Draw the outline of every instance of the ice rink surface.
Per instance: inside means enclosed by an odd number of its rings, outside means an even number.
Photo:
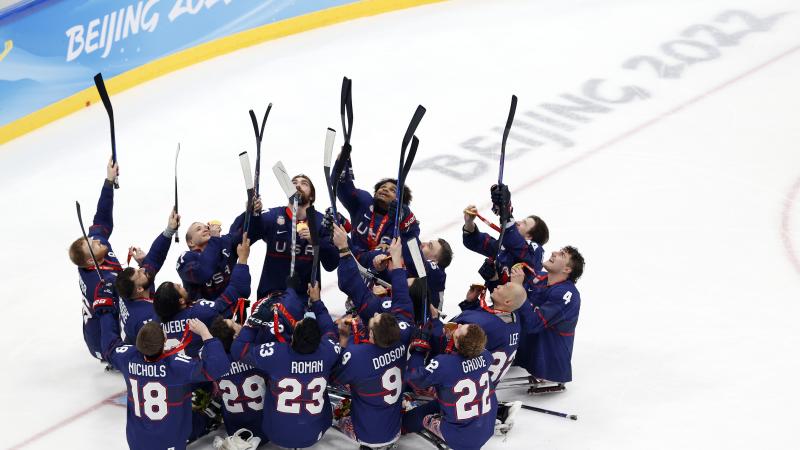
[[[588,264],[578,286],[584,299],[573,355],[574,381],[563,394],[529,398],[521,391],[502,391],[501,398],[521,398],[528,404],[580,415],[577,423],[523,410],[507,440],[492,438],[486,449],[784,449],[797,447],[798,360],[800,299],[800,138],[796,109],[800,101],[800,7],[791,0],[591,1],[456,0],[344,23],[252,47],[179,71],[112,97],[116,117],[121,189],[115,192],[115,229],[111,242],[121,259],[129,245],[147,246],[166,223],[171,204],[174,148],[181,142],[180,180],[182,231],[194,220],[221,219],[226,228],[244,205],[245,196],[237,154],[254,148],[248,108],[261,114],[269,101],[274,104],[264,143],[262,189],[266,206],[280,205],[283,197],[268,167],[280,158],[291,173],[305,172],[316,182],[319,210],[328,207],[321,167],[325,127],[341,128],[338,111],[341,76],[353,78],[355,118],[352,142],[357,185],[369,189],[378,178],[394,175],[402,135],[417,103],[429,109],[417,133],[422,143],[409,179],[423,238],[445,237],[457,253],[448,273],[445,312],[453,314],[482,260],[460,244],[463,206],[476,202],[488,213],[488,187],[496,180],[498,148],[511,94],[519,95],[517,117],[509,143],[505,174],[517,215],[539,214],[552,230],[546,253],[568,244],[578,246]],[[3,146],[0,156],[0,209],[3,213],[2,296],[9,321],[2,327],[2,394],[0,448],[125,449],[125,409],[105,401],[124,389],[124,382],[88,355],[81,334],[81,303],[75,268],[67,260],[67,245],[79,235],[73,201],[82,201],[85,220],[91,221],[109,153],[108,122],[99,103]],[[334,312],[343,311],[343,297],[335,288],[335,274],[324,273],[325,301]],[[185,245],[174,245],[157,281],[178,280],[173,264]],[[331,429],[317,448],[356,448]],[[250,272],[257,281],[265,247],[255,244]],[[432,448],[418,437],[405,437],[400,448]]]

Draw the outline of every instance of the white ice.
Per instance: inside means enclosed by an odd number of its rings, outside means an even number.
[[[795,322],[800,312],[800,155],[796,108],[800,101],[800,17],[792,0],[617,1],[460,1],[446,2],[344,23],[248,48],[165,76],[113,97],[121,173],[115,200],[115,229],[111,242],[121,255],[130,244],[146,246],[165,225],[172,202],[172,160],[176,143],[181,142],[180,183],[183,229],[194,220],[220,219],[228,226],[246,199],[236,154],[255,148],[247,109],[275,104],[266,131],[262,184],[266,205],[279,205],[283,198],[268,168],[280,158],[291,172],[309,173],[317,184],[318,205],[327,206],[321,167],[325,127],[341,128],[338,112],[341,76],[354,78],[353,158],[358,184],[365,187],[395,172],[401,137],[417,103],[429,109],[418,131],[421,144],[417,162],[443,153],[486,162],[485,171],[465,183],[429,169],[411,171],[408,182],[416,194],[412,207],[422,222],[423,238],[446,237],[457,253],[449,272],[445,311],[452,315],[482,259],[461,246],[461,209],[473,201],[486,209],[489,186],[496,180],[496,163],[461,145],[470,138],[482,136],[481,148],[499,143],[511,93],[519,96],[517,140],[509,140],[509,153],[533,148],[505,166],[517,213],[544,216],[552,232],[546,251],[572,243],[586,256],[586,271],[578,286],[584,299],[573,355],[574,381],[563,394],[529,398],[521,391],[502,391],[502,397],[579,415],[577,423],[524,410],[506,441],[494,437],[485,448],[578,449],[797,448],[798,334]],[[95,105],[4,145],[0,154],[0,206],[3,228],[0,292],[9,321],[2,326],[1,447],[109,449],[125,448],[125,409],[100,402],[125,388],[122,380],[88,355],[81,334],[80,296],[75,269],[66,258],[67,245],[79,235],[73,201],[81,200],[87,221],[93,214],[109,152],[107,120],[102,106]],[[581,95],[586,80],[605,79],[599,95],[614,99],[625,85],[639,86],[641,97],[619,104],[604,103],[611,112],[583,114],[588,122],[560,118],[575,130],[552,128],[525,116],[524,111],[546,113],[541,103],[567,103],[560,94]],[[639,54],[664,57],[660,45],[676,40],[694,40],[710,45],[672,44],[677,53],[708,60],[684,66],[679,79],[660,78],[650,65],[623,70],[623,62]],[[706,31],[686,38],[680,34],[693,24],[714,24],[728,35],[747,29],[739,17],[715,23],[718,13],[745,9],[761,19],[785,11],[768,29],[744,35],[720,47]],[[523,129],[523,122],[558,132],[575,143],[569,148]],[[333,274],[324,274],[327,302],[335,312],[343,308]],[[172,265],[185,245],[174,245],[158,281],[178,279]],[[329,431],[318,448],[355,448],[334,431]],[[258,279],[264,249],[259,243],[251,260],[254,280]],[[402,438],[401,448],[429,448],[419,437]],[[519,139],[537,139],[545,144],[535,149]]]

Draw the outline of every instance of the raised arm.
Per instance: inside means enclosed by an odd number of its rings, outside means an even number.
[[[96,212],[88,233],[89,236],[102,236],[108,239],[113,231],[113,207],[114,193],[113,182],[118,173],[118,167],[110,158],[107,167],[107,176],[104,182],[98,202]]]

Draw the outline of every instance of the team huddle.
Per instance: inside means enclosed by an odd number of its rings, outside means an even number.
[[[180,280],[155,282],[182,220],[176,209],[170,212],[165,230],[157,232],[148,252],[131,246],[125,269],[108,243],[113,230],[114,180],[119,176],[116,162],[109,161],[96,212],[87,234],[71,243],[68,256],[78,269],[83,300],[83,334],[89,353],[121,373],[127,385],[127,442],[131,449],[180,449],[222,425],[229,437],[215,439],[214,448],[245,450],[270,442],[285,448],[313,447],[331,427],[348,437],[362,449],[394,448],[404,434],[416,433],[440,448],[479,449],[496,433],[508,433],[521,402],[499,403],[494,393],[513,364],[529,371],[532,389],[561,389],[572,380],[571,358],[581,299],[575,283],[583,272],[584,258],[570,245],[545,256],[549,232],[543,218],[533,215],[514,221],[509,188],[501,183],[491,187],[492,210],[501,218],[499,227],[482,217],[472,204],[464,209],[463,246],[486,257],[478,271],[484,282],[467,287],[460,314],[445,322],[441,311],[447,271],[454,255],[450,244],[442,237],[420,243],[420,223],[411,210],[412,193],[400,177],[379,180],[370,192],[356,188],[350,155],[340,156],[334,165],[336,196],[349,218],[329,207],[324,214],[315,210],[316,190],[309,176],[300,174],[291,179],[295,191],[286,204],[264,209],[258,196],[252,196],[225,235],[219,222],[193,222],[185,232],[186,249],[176,261]],[[251,305],[250,247],[263,240],[267,252]],[[338,276],[338,291],[320,297],[321,268]],[[478,229],[475,218],[483,220],[499,233],[498,239]],[[325,304],[345,304],[346,314],[333,318]]]

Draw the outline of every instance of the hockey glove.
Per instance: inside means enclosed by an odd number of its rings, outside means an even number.
[[[410,343],[409,349],[413,351],[427,352],[431,350],[431,346],[430,342],[431,332],[429,324],[427,324],[421,328],[415,330]]]
[[[326,210],[321,224],[323,229],[327,230],[332,236],[332,226],[334,222],[334,216],[332,207],[328,207]],[[337,212],[337,219],[336,223],[340,224],[348,233],[351,231],[352,227],[351,223],[342,214]]]
[[[400,206],[400,221],[399,228],[401,232],[407,231],[416,221],[415,217],[408,206],[409,205],[404,204]],[[393,200],[389,206],[388,215],[391,217],[395,217],[397,213],[398,204],[397,200]]]
[[[500,217],[502,222],[511,217],[511,213],[513,209],[511,205],[511,196],[507,186],[503,184],[496,184],[491,187],[491,199],[493,204],[492,211]]]
[[[254,306],[250,316],[247,320],[247,325],[256,328],[269,325],[267,324],[273,320],[274,315],[266,299],[263,299],[256,303]]]
[[[115,295],[113,288],[113,283],[107,281],[100,290],[99,295],[94,300],[92,306],[93,311],[98,314],[111,313],[116,313],[116,304],[114,300]]]
[[[478,272],[484,280],[489,281],[496,280],[498,277],[498,275],[495,263],[491,258],[486,258],[482,266],[479,268]]]

